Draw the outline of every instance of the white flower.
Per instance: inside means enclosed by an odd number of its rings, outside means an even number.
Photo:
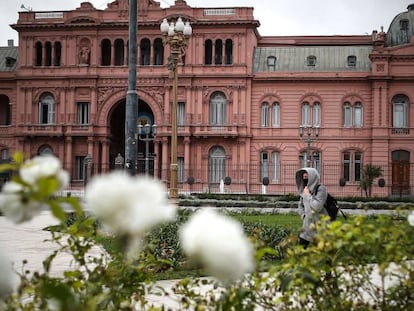
[[[11,262],[4,255],[4,251],[0,249],[0,300],[6,296],[10,294],[17,288],[18,284],[18,275],[13,272]]]
[[[204,209],[196,212],[191,218],[180,230],[180,238],[184,252],[189,256],[199,260],[211,274],[220,280],[224,283],[228,283],[236,280],[242,277],[245,273],[250,272],[254,269],[253,250],[252,246],[244,234],[243,229],[240,223],[233,219],[208,209]]]
[[[140,237],[155,225],[165,221],[173,220],[175,216],[176,208],[168,202],[163,184],[159,181],[145,177],[132,177],[123,172],[116,171],[105,175],[97,176],[93,178],[86,188],[85,196],[87,207],[91,209],[99,219],[111,229],[114,233]]]
[[[43,155],[35,157],[24,162],[19,172],[20,176],[22,180],[29,184],[34,186],[40,178],[51,177],[55,177],[59,182],[60,189],[62,189],[68,185],[69,181],[69,175],[66,171],[62,170],[61,164],[59,159],[52,155]]]
[[[410,215],[409,213],[408,220],[409,224],[412,226],[414,226],[414,211],[412,211]]]
[[[25,188],[21,184],[11,181],[5,184],[0,195],[0,209],[4,215],[15,223],[21,223],[30,220],[39,213],[45,206],[43,203],[33,200],[27,196],[25,192]]]

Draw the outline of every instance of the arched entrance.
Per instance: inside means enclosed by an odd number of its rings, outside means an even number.
[[[402,150],[397,150],[392,152],[392,194],[401,196],[410,194],[410,152]]]
[[[125,112],[126,100],[124,99],[115,104],[110,114],[109,120],[111,137],[110,150],[109,149],[110,168],[112,171],[115,167],[115,160],[119,153],[121,155],[125,158]],[[154,143],[150,134],[147,138],[146,135],[141,135],[138,140],[137,153],[137,174],[146,174],[146,168],[148,168],[148,174],[152,176],[154,175]],[[138,121],[137,128],[140,123],[144,127],[146,123],[151,125],[155,124],[154,115],[149,105],[139,98],[138,115]]]

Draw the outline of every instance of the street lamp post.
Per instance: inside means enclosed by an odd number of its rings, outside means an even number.
[[[300,139],[306,142],[307,143],[306,160],[306,167],[310,167],[310,151],[311,143],[317,141],[319,138],[319,130],[320,130],[319,126],[300,125],[299,129],[299,133]]]
[[[145,175],[149,175],[149,143],[150,141],[154,141],[156,133],[156,128],[157,126],[155,124],[151,125],[147,123],[143,126],[141,123],[138,127],[138,139],[145,142]]]
[[[177,100],[178,76],[177,69],[180,58],[184,55],[185,49],[188,45],[188,40],[192,33],[192,29],[188,21],[184,24],[180,16],[175,23],[173,22],[169,23],[165,18],[159,27],[163,36],[163,42],[164,46],[170,46],[170,56],[168,59],[168,69],[172,72],[173,80],[173,101],[171,111],[171,124],[172,128],[171,137],[171,152],[170,175],[170,187],[169,194],[171,199],[176,200],[178,197],[178,174],[177,151],[177,105],[178,105]]]
[[[137,155],[136,132],[136,128],[138,112],[138,96],[136,88],[137,74],[136,70],[137,62],[137,17],[138,10],[137,7],[137,0],[130,0],[129,19],[129,36],[128,57],[129,55],[128,66],[129,70],[128,77],[128,88],[125,107],[125,169],[132,176],[136,174]]]

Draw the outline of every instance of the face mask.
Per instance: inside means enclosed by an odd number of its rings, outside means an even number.
[[[304,186],[307,186],[308,182],[308,179],[303,179],[303,182]]]

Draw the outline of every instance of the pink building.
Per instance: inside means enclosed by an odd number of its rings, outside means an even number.
[[[153,141],[148,141],[150,173],[168,184],[170,171],[172,82],[167,65],[170,49],[163,45],[160,25],[164,18],[174,20],[180,17],[192,24],[193,32],[178,71],[178,170],[180,191],[220,191],[220,181],[231,182],[223,188],[227,192],[278,194],[295,192],[294,173],[300,166],[311,165],[320,171],[323,181],[336,195],[360,195],[361,168],[368,164],[381,165],[384,173],[381,187],[375,182],[372,194],[381,196],[413,194],[414,156],[413,122],[414,118],[414,4],[391,20],[387,33],[381,30],[365,36],[261,36],[258,30],[259,22],[253,17],[253,7],[192,8],[183,0],[176,0],[173,6],[164,9],[154,0],[138,1],[138,52],[137,83],[139,124],[157,124],[157,133]],[[6,160],[14,151],[23,151],[27,157],[50,152],[59,157],[72,177],[72,188],[82,187],[90,173],[99,174],[114,169],[117,156],[125,153],[125,107],[128,82],[128,0],[116,0],[104,10],[97,10],[88,1],[71,11],[35,12],[20,12],[18,22],[11,27],[19,33],[19,46],[0,47],[0,146],[2,159]],[[143,174],[146,142],[138,140],[138,171]],[[339,186],[340,178],[347,183],[343,188]],[[263,181],[270,183],[263,188]]]

